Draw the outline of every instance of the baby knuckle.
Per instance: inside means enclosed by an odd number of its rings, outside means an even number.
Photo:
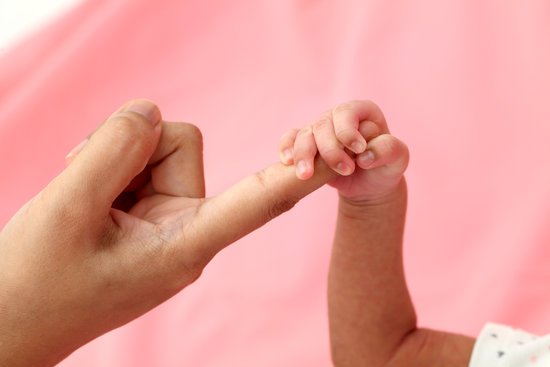
[[[354,101],[350,101],[348,102],[342,103],[333,108],[333,114],[336,114],[349,111],[352,111],[354,107]]]
[[[329,116],[325,115],[321,117],[313,124],[313,129],[315,133],[315,131],[324,130],[328,128],[332,125],[332,121]]]
[[[372,100],[368,99],[355,99],[348,102],[349,103],[354,105],[359,104],[365,104],[374,105],[374,102]]]
[[[408,162],[410,155],[409,149],[408,146],[402,143],[398,144],[401,146],[402,151],[402,155],[404,159]]]
[[[296,136],[297,136],[299,129],[295,128],[292,128],[281,136],[279,140],[279,145],[281,146],[285,146],[290,144],[294,141]]]
[[[397,140],[390,135],[388,134],[386,135],[382,135],[383,139],[381,139],[380,143],[383,150],[390,154],[393,154],[399,151],[399,146]]]
[[[379,108],[378,104],[371,100],[367,99],[365,100],[357,100],[356,103],[359,104],[366,105],[364,106],[368,108],[372,111],[377,112],[375,111],[380,111],[380,106]]]
[[[354,138],[356,134],[357,130],[352,128],[345,128],[347,129],[342,129],[335,132],[337,140],[345,144],[350,143]]]
[[[306,137],[311,135],[312,133],[312,127],[310,126],[306,126],[298,131],[297,135],[299,136]]]
[[[326,160],[333,160],[342,150],[341,148],[337,147],[329,146],[331,147],[319,147],[319,154]]]

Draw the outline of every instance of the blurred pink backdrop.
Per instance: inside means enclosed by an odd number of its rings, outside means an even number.
[[[157,101],[166,120],[192,121],[203,130],[208,194],[216,194],[241,178],[278,159],[276,149],[280,135],[291,127],[301,127],[335,104],[351,99],[373,99],[383,108],[393,133],[408,143],[413,157],[407,174],[410,198],[404,263],[421,325],[475,335],[486,321],[503,322],[539,333],[550,332],[550,265],[550,107],[550,4],[546,1],[433,1],[401,2],[371,1],[145,1],[98,0],[86,2],[46,29],[28,39],[0,61],[0,225],[64,168],[64,156],[127,98],[146,97]],[[325,187],[302,201],[295,209],[227,249],[210,264],[199,281],[149,314],[90,343],[69,357],[61,366],[330,366],[325,289],[336,202],[334,190]]]

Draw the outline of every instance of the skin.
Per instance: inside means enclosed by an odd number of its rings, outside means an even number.
[[[379,107],[371,101],[350,101],[329,111],[311,125],[288,132],[281,140],[279,151],[282,163],[289,165],[295,164],[297,178],[308,180],[316,177],[315,159],[317,152],[329,167],[341,175],[330,182],[339,192],[338,218],[330,266],[328,288],[329,319],[332,359],[336,367],[370,366],[377,367],[434,366],[467,367],[475,341],[470,337],[440,331],[418,328],[416,315],[406,283],[403,268],[402,247],[407,198],[406,182],[403,175],[408,165],[409,153],[406,145],[390,133],[385,119]]]
[[[294,206],[300,199],[335,177],[322,161],[315,163],[316,176],[306,181],[297,179],[293,168],[279,163],[268,167],[246,178],[215,197],[206,198],[202,162],[202,138],[199,130],[191,124],[164,122],[157,106],[146,100],[133,100],[124,105],[110,117],[83,143],[67,156],[68,167],[16,213],[0,233],[0,366],[53,366],[91,340],[138,317],[174,295],[196,280],[209,262],[220,250]]]

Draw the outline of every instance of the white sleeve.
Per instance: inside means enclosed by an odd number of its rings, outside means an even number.
[[[476,341],[470,362],[469,367],[535,367],[550,366],[550,335],[539,337],[520,330],[501,325],[489,323],[484,328]]]

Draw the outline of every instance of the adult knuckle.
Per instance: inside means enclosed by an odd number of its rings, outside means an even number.
[[[269,206],[266,215],[268,221],[273,219],[290,210],[298,203],[298,199],[289,197],[281,198],[275,199],[271,202]]]
[[[182,123],[182,126],[186,140],[191,141],[196,144],[202,145],[203,140],[203,136],[201,130],[195,125],[191,123]]]
[[[179,148],[183,148],[190,147],[196,150],[202,150],[203,145],[203,141],[202,134],[199,128],[191,123],[183,122],[178,122],[176,123],[167,123],[166,127],[169,132],[171,140],[171,144]]]
[[[194,259],[186,258],[182,259],[180,258],[175,267],[175,271],[173,275],[173,278],[175,282],[174,287],[181,288],[186,286],[192,283],[198,279],[202,273],[206,265],[207,261],[201,258],[192,258]]]
[[[263,170],[258,171],[252,176],[254,180],[255,180],[262,190],[264,190],[269,191],[267,190],[268,186],[268,180],[267,173],[264,168]]]
[[[50,184],[34,198],[30,210],[33,216],[39,218],[44,218],[43,213],[47,213],[47,217],[52,227],[63,227],[65,232],[73,228],[78,228],[86,217],[86,212],[81,201],[73,199],[80,193],[65,189],[62,193],[58,188],[50,187]]]
[[[188,122],[181,123],[187,130],[189,134],[194,136],[194,137],[202,139],[202,134],[200,128],[196,125],[192,123]]]
[[[264,169],[255,173],[253,176],[263,193],[264,197],[268,198],[263,215],[265,222],[269,221],[290,210],[296,205],[299,199],[288,195],[282,196],[270,189],[268,172]]]
[[[185,232],[179,233],[175,232],[175,227],[168,229],[159,226],[157,230],[157,237],[160,239],[155,246],[158,250],[156,253],[152,252],[148,258],[154,257],[159,258],[161,262],[166,269],[168,278],[166,283],[175,289],[180,289],[192,283],[201,275],[203,270],[207,263],[202,252],[192,245],[186,246],[184,252],[179,244],[185,243],[191,244],[190,238],[185,235]]]

